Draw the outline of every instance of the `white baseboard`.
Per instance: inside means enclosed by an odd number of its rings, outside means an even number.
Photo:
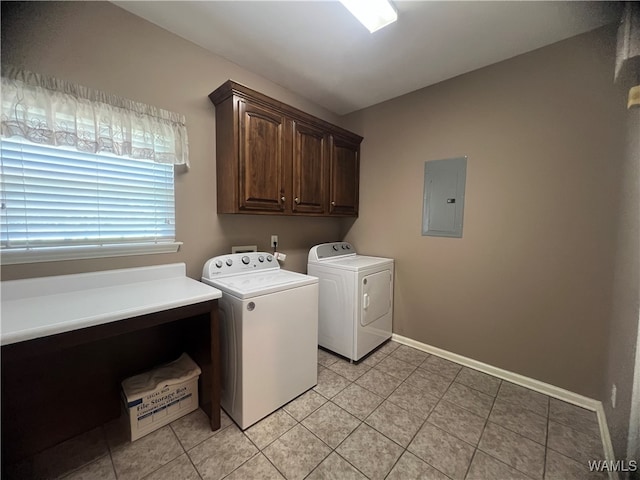
[[[606,460],[611,461],[615,460],[611,439],[602,402],[535,379],[500,368],[454,353],[393,333],[392,340],[397,342],[457,363],[476,370],[483,372],[510,382],[592,411],[597,413],[603,447]],[[618,472],[609,472],[609,480],[618,480]]]

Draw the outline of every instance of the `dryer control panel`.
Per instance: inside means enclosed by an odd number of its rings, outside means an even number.
[[[244,252],[246,253],[231,254],[223,255],[209,259],[205,264],[203,269],[202,278],[210,279],[216,277],[220,277],[245,273],[268,270],[279,270],[280,266],[271,253],[263,252]]]
[[[330,243],[320,244],[313,247],[310,252],[309,257],[309,261],[314,261],[348,255],[355,255],[356,251],[350,243],[346,242],[332,242]]]

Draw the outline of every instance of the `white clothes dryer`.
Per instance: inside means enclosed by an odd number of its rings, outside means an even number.
[[[314,277],[281,269],[277,261],[270,253],[253,252],[219,256],[208,260],[203,268],[202,281],[223,291],[219,300],[221,360],[221,404],[229,416],[244,430],[317,384],[318,279]]]
[[[318,341],[320,346],[355,361],[357,361],[390,338],[392,333],[394,268],[394,259],[359,255],[349,242],[334,242],[317,245],[310,250],[308,258],[308,274],[319,278],[319,316]]]

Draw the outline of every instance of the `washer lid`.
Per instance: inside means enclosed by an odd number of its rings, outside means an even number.
[[[340,257],[324,260],[320,260],[317,264],[354,271],[358,271],[369,268],[381,266],[385,264],[393,264],[393,259],[360,255],[353,255],[351,256]]]
[[[298,273],[280,269],[261,272],[249,273],[210,279],[202,277],[202,281],[238,298],[245,299],[311,284],[318,283],[318,278]]]

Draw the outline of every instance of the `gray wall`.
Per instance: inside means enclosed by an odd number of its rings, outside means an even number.
[[[374,106],[347,116],[347,125],[363,135],[360,217],[345,229],[346,238],[361,251],[397,259],[394,329],[395,333],[592,397],[601,399],[612,291],[624,119],[622,92],[613,85],[615,28],[607,28],[582,35]],[[421,236],[424,161],[468,155],[464,230],[462,239]]]

